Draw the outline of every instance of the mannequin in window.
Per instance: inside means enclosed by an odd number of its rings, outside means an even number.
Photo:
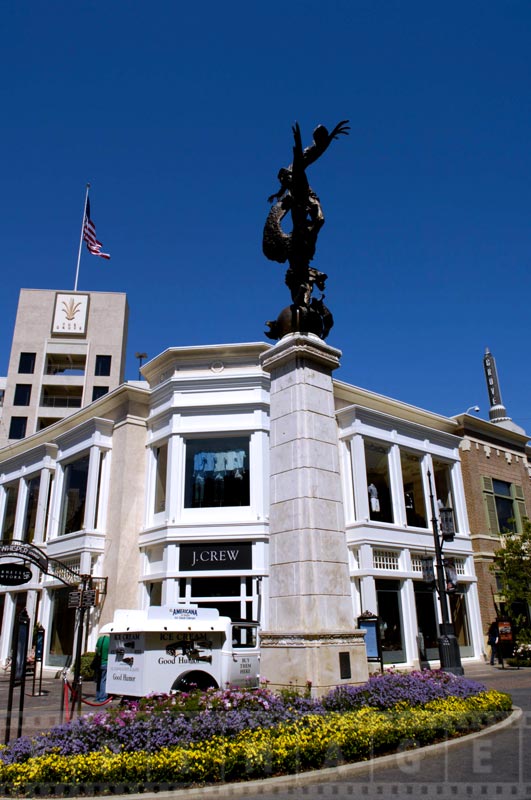
[[[194,502],[197,505],[202,505],[204,498],[205,479],[202,473],[196,473],[193,478]]]
[[[371,512],[376,513],[380,513],[380,505],[378,497],[378,491],[376,487],[373,483],[370,483],[368,487],[368,491],[370,507]]]
[[[205,474],[207,466],[207,453],[203,452],[199,452],[194,457],[193,490],[193,497],[194,505],[202,505],[204,500],[205,482]]]

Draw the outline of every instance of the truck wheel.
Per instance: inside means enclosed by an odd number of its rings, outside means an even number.
[[[204,672],[196,670],[181,675],[173,684],[170,691],[189,691],[196,688],[202,691],[211,688],[218,689],[219,685],[212,676]]]

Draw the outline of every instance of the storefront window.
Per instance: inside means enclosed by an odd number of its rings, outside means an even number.
[[[149,606],[162,606],[162,581],[158,581],[149,584],[148,588],[149,600]]]
[[[383,522],[394,522],[389,473],[389,448],[375,443],[365,442],[365,454],[367,474],[367,481],[369,500],[370,519]]]
[[[51,627],[49,636],[47,665],[52,666],[62,667],[71,662],[73,651],[75,620],[75,609],[68,608],[68,598],[71,588],[64,588],[56,589],[51,592]]]
[[[375,582],[377,595],[378,613],[380,620],[380,630],[383,659],[384,664],[401,662],[406,660],[403,642],[400,590],[400,582],[396,580],[377,579]]]
[[[406,451],[401,451],[400,455],[402,472],[406,513],[407,522],[408,526],[427,528],[427,521],[425,497],[421,469],[421,457]]]
[[[414,586],[415,602],[417,619],[419,651],[424,651],[428,660],[439,658],[438,643],[438,625],[436,607],[435,592],[427,587],[423,582],[415,581]]]
[[[450,465],[444,462],[434,460],[433,462],[435,489],[437,503],[439,508],[445,508],[456,509],[453,498]],[[455,510],[454,511],[454,527],[457,531],[457,521],[455,517]]]
[[[450,601],[451,617],[454,625],[454,629],[459,645],[461,656],[465,657],[473,655],[473,649],[471,642],[468,617],[466,599],[466,590],[449,596]]]
[[[233,437],[193,440],[188,440],[186,444],[185,501],[185,508],[247,506],[250,502],[249,485],[249,439],[245,437]]]
[[[64,482],[62,504],[59,531],[59,536],[81,530],[83,526],[88,481],[89,455],[83,457],[66,465],[64,472]]]
[[[187,600],[202,607],[213,608],[217,609],[221,615],[227,616],[234,620],[253,620],[253,599],[255,603],[259,589],[257,581],[241,576],[234,576],[230,577],[210,577],[179,579],[179,592],[180,602]],[[189,590],[187,595],[187,585]]]
[[[39,495],[40,479],[40,474],[27,481],[27,496],[26,509],[24,518],[22,539],[26,542],[32,544],[34,537]]]
[[[19,482],[17,481],[4,486],[5,496],[5,508],[2,529],[2,538],[3,542],[11,542],[13,538],[15,522],[16,510],[18,498]]]
[[[168,447],[167,443],[165,443],[155,448],[154,453],[156,462],[155,483],[154,512],[156,514],[165,511],[166,505],[166,491],[167,469]]]
[[[241,579],[238,577],[228,577],[226,578],[193,578],[191,582],[191,587],[192,597],[239,597],[241,593]]]

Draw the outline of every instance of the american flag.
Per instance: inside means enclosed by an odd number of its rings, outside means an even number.
[[[83,229],[83,238],[87,245],[87,248],[91,254],[101,257],[105,259],[110,259],[110,255],[106,253],[101,252],[102,243],[96,239],[96,230],[90,214],[90,202],[87,196]]]

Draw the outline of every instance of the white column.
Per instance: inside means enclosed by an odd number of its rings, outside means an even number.
[[[5,514],[7,499],[7,491],[4,484],[0,489],[0,532],[3,528],[4,518]]]
[[[451,485],[455,506],[454,510],[455,520],[455,529],[457,533],[464,535],[470,535],[468,524],[468,520],[465,495],[461,468],[461,464],[457,462],[452,465],[450,472]]]
[[[249,457],[250,483],[250,505],[258,520],[263,521],[269,516],[269,436],[267,431],[259,430],[252,433],[250,437]]]
[[[56,538],[59,534],[59,529],[62,504],[62,499],[64,484],[65,468],[64,464],[58,464],[53,485],[50,505],[49,526],[49,539]]]
[[[110,485],[111,468],[112,450],[101,450],[101,478],[99,488],[98,506],[95,510],[95,518],[94,525],[95,529],[103,533],[106,533]]]
[[[181,519],[184,502],[185,458],[185,442],[181,435],[173,434],[168,441],[168,457],[167,472],[166,495],[166,514],[167,520],[171,523],[177,522]]]
[[[353,480],[355,515],[356,521],[369,521],[370,517],[365,452],[364,439],[362,435],[356,433],[351,440],[351,460]]]
[[[403,632],[407,663],[418,662],[418,652],[417,637],[418,631],[413,581],[412,579],[407,579],[402,582],[400,594],[400,599],[402,607],[402,615],[404,630]]]
[[[87,479],[87,488],[84,519],[84,526],[86,530],[93,530],[96,525],[96,506],[100,461],[100,450],[99,446],[93,445],[90,449],[89,465]]]
[[[361,589],[361,603],[362,609],[361,613],[368,611],[376,615],[378,614],[378,609],[377,596],[375,584],[375,579],[373,575],[362,577],[360,581]]]
[[[38,546],[44,542],[46,537],[46,513],[48,505],[48,498],[50,489],[51,475],[51,470],[45,467],[41,471],[40,476],[39,491],[35,527],[34,544]]]
[[[390,449],[389,456],[389,461],[390,477],[393,511],[394,523],[404,528],[407,524],[403,484],[403,479],[399,445],[393,444]]]
[[[17,500],[13,538],[20,541],[23,537],[23,525],[25,513],[28,490],[27,483],[22,477],[18,482],[18,487]]]
[[[15,608],[15,604],[13,594],[7,591],[5,595],[4,612],[2,628],[2,635],[0,638],[0,658],[3,664],[10,655],[13,628]]]
[[[341,480],[343,489],[342,490],[345,520],[347,526],[355,521],[354,498],[354,492],[352,468],[350,445],[350,441],[340,440],[338,446],[339,450],[340,468]]]
[[[286,686],[302,687],[311,682],[313,695],[321,695],[333,686],[366,680],[368,673],[363,634],[358,630],[353,616],[339,464],[338,441],[331,373],[339,364],[339,352],[311,334],[289,334],[261,358],[263,368],[271,374],[271,466],[269,630],[262,632],[262,675],[275,688]]]

